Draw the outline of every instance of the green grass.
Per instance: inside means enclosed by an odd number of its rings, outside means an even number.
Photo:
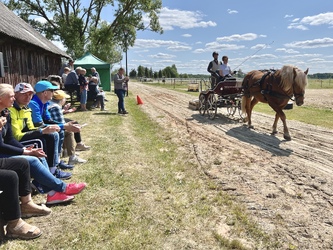
[[[308,79],[308,84],[307,88],[314,89],[332,89],[333,87],[333,79]]]
[[[246,209],[228,196],[218,190],[219,184],[208,178],[194,163],[193,155],[179,150],[172,134],[164,130],[144,113],[131,94],[125,101],[130,114],[125,116],[116,114],[116,96],[107,92],[109,112],[90,111],[72,113],[69,118],[88,123],[82,131],[83,142],[93,147],[91,151],[81,152],[80,157],[88,159],[87,163],[74,167],[72,182],[86,181],[88,186],[70,205],[53,206],[51,216],[27,219],[28,222],[39,227],[45,233],[39,238],[32,241],[22,241],[16,240],[4,242],[0,249],[91,249],[220,249],[246,249],[242,242],[249,242],[253,246],[260,245],[271,246],[271,242],[267,237],[247,215]],[[216,227],[221,221],[221,215],[230,218],[230,235],[220,235]],[[36,202],[43,200],[42,194],[33,197]]]
[[[288,120],[294,120],[302,122],[309,124],[314,125],[325,127],[331,129],[333,129],[333,110],[331,109],[318,108],[314,107],[306,106],[302,106],[298,107],[294,105],[293,109],[289,110],[284,110]],[[275,116],[275,113],[268,104],[259,103],[254,107],[254,111],[271,115]]]

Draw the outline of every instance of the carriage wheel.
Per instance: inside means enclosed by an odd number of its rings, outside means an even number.
[[[215,117],[217,113],[217,98],[215,94],[213,93],[212,93],[208,95],[207,99],[206,108],[208,117],[213,120]]]
[[[199,112],[201,115],[205,115],[206,108],[206,104],[205,95],[202,93],[200,93],[199,98],[199,108],[198,106]]]

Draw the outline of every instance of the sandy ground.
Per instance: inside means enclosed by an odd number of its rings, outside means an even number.
[[[144,104],[140,107],[168,130],[173,132],[175,142],[179,143],[180,149],[192,153],[197,164],[210,178],[214,178],[224,190],[246,206],[254,221],[258,222],[262,229],[283,244],[282,250],[295,246],[299,249],[333,249],[333,160],[333,131],[323,128],[289,120],[287,122],[292,139],[291,141],[285,141],[281,132],[273,137],[270,133],[274,117],[254,112],[253,120],[254,130],[249,130],[242,122],[237,113],[234,117],[228,117],[224,108],[218,110],[218,115],[215,120],[211,120],[195,111],[188,108],[189,101],[195,99],[189,95],[132,82],[131,90],[134,95],[139,95]],[[306,90],[305,105],[333,108],[333,90]],[[282,125],[280,121],[278,129],[282,132]],[[224,230],[225,235],[229,233]]]

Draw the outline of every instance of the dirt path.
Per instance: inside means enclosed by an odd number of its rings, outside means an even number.
[[[174,133],[174,139],[180,146],[180,150],[186,150],[192,153],[198,165],[208,176],[217,180],[224,190],[245,204],[249,212],[264,230],[284,244],[283,250],[296,245],[300,249],[333,249],[333,236],[333,153],[332,149],[333,141],[333,131],[322,128],[288,120],[289,129],[292,137],[292,141],[285,141],[281,133],[276,136],[270,136],[273,117],[255,112],[253,119],[255,130],[250,130],[245,127],[237,115],[230,118],[221,114],[213,121],[188,108],[189,100],[196,99],[188,95],[155,87],[147,86],[132,82],[131,90],[134,95],[139,95],[143,101],[142,109],[167,129]],[[329,107],[333,107],[333,91],[319,91],[309,90],[306,94],[305,104]],[[282,124],[279,122],[279,131],[282,131]],[[218,111],[226,114],[224,108]]]

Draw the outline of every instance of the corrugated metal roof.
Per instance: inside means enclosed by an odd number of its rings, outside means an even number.
[[[42,35],[31,26],[9,9],[0,1],[0,32],[6,35],[25,42],[32,44],[45,50],[61,56],[69,58],[70,56],[63,51]]]

